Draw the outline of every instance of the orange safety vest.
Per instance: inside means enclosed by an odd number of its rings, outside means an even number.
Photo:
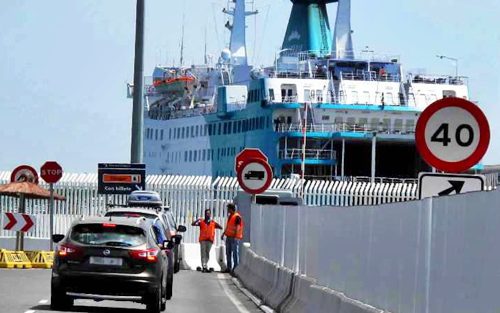
[[[241,240],[243,237],[244,224],[243,220],[238,212],[236,212],[232,215],[231,215],[227,222],[226,229],[224,234],[228,237],[239,239]],[[236,225],[236,218],[240,216],[240,225]]]
[[[199,241],[209,241],[214,242],[216,225],[215,221],[211,220],[208,224],[203,220],[199,223],[200,229]]]

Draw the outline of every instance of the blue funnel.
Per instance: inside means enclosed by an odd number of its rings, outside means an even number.
[[[288,49],[295,52],[303,52],[308,51],[319,56],[331,55],[332,47],[332,37],[326,7],[327,3],[337,2],[339,0],[291,0],[293,5],[284,40],[282,45],[282,49]]]

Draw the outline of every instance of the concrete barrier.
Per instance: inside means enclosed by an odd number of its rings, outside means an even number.
[[[310,288],[310,295],[309,300],[307,307],[307,312],[328,313],[340,313],[342,299],[345,297],[343,294],[322,286],[312,285]]]
[[[358,301],[345,297],[343,297],[340,305],[340,309],[339,313],[384,313],[384,311],[373,307]]]
[[[278,307],[278,312],[291,313],[315,313],[317,312],[308,311],[311,293],[311,285],[315,284],[315,280],[311,278],[307,277],[303,275],[295,275],[293,279],[293,283],[291,297],[287,298],[283,304]]]
[[[279,267],[276,272],[276,276],[275,281],[270,292],[264,297],[264,302],[272,308],[278,309],[285,299],[286,299],[291,295],[294,272],[289,269],[283,267]]]

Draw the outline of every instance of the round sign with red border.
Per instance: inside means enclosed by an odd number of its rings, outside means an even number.
[[[21,165],[14,169],[12,173],[11,174],[11,182],[28,182],[38,184],[39,180],[38,174],[36,170],[32,167],[27,165]]]
[[[431,166],[439,170],[447,172],[462,172],[470,168],[479,163],[488,149],[490,138],[490,131],[488,122],[486,117],[479,107],[473,103],[464,99],[458,98],[444,98],[433,103],[422,112],[417,122],[415,135],[417,149],[424,160]]]
[[[242,189],[251,194],[258,194],[262,193],[269,188],[271,184],[273,176],[272,170],[269,164],[265,160],[258,158],[251,158],[246,160],[241,164],[240,169],[237,174],[237,178],[240,185]]]

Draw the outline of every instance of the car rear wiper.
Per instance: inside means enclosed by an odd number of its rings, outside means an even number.
[[[107,241],[109,242],[105,242],[104,245],[113,246],[120,246],[127,247],[132,246],[132,244],[124,242],[112,241]]]

